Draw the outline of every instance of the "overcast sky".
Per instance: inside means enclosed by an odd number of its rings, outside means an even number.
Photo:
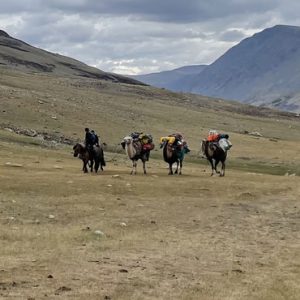
[[[277,24],[300,25],[300,1],[294,0],[120,0],[2,0],[0,4],[0,28],[9,34],[30,44],[49,51],[69,56],[106,71],[124,74],[142,74],[171,69],[186,65],[201,64],[210,64],[227,50],[245,38],[267,27],[271,27]]]

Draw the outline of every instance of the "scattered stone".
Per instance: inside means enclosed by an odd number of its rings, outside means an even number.
[[[6,166],[17,167],[24,167],[22,166],[24,165],[15,163],[7,162],[5,164]]]
[[[156,221],[152,220],[151,223],[152,224],[156,224]]]
[[[105,300],[110,300],[112,298],[110,296],[106,295],[104,297]]]
[[[63,167],[62,166],[54,165],[54,168],[57,169],[63,169]]]
[[[7,128],[5,128],[3,129],[10,132],[14,132],[13,129],[9,128],[5,127]]]
[[[124,273],[128,273],[128,270],[124,269],[120,269],[119,272]]]
[[[105,235],[101,230],[97,230],[93,232],[95,233],[94,234],[101,236],[105,236]]]
[[[56,120],[58,118],[56,116],[52,116],[51,118]]]
[[[47,217],[50,219],[55,219],[55,216],[51,214]]]
[[[124,222],[122,222],[121,221],[120,226],[125,227],[128,225]]]
[[[52,279],[53,277],[53,275],[49,274],[47,277],[47,278]]]
[[[108,184],[107,187],[112,187],[112,185],[110,184]]]
[[[66,182],[69,184],[72,184],[73,182],[74,181],[70,180]]]
[[[112,174],[112,178],[120,178],[121,176],[117,174],[113,175]]]
[[[132,185],[130,183],[126,183],[126,186],[130,187]]]
[[[245,273],[245,271],[238,269],[233,269],[232,272],[243,273]]]
[[[249,135],[261,137],[264,136],[262,134],[256,131],[254,132],[247,133],[249,134]]]
[[[71,290],[71,288],[64,286],[63,286],[59,288],[55,291],[55,295],[59,295],[59,293],[64,292],[72,291]]]

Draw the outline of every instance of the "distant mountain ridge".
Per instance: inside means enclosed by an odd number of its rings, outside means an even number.
[[[182,67],[172,70],[153,73],[142,75],[135,75],[130,77],[138,80],[147,84],[152,85],[156,87],[165,88],[175,91],[180,91],[184,80],[187,83],[192,79],[191,76],[194,76],[200,73],[205,69],[206,65],[192,65],[190,66],[186,66]]]
[[[77,60],[61,55],[52,53],[32,46],[20,40],[14,38],[4,31],[0,29],[0,66],[11,68],[27,72],[39,72],[50,73],[62,76],[76,76],[99,79],[122,83],[142,85],[142,83],[134,79],[124,76],[112,73],[108,73],[87,65]]]
[[[182,77],[177,79],[175,86],[169,85],[161,86],[176,91],[188,92],[226,99],[236,100],[241,102],[259,106],[265,106],[295,112],[300,112],[300,27],[284,25],[276,25],[241,41],[240,43],[230,49],[213,63],[205,67],[200,73]],[[143,77],[136,76],[135,78],[143,81]]]

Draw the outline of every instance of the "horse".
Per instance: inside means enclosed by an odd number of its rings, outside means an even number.
[[[209,162],[210,162],[212,170],[211,176],[213,176],[215,173],[220,174],[221,177],[225,176],[225,163],[227,156],[227,150],[223,149],[222,148],[218,146],[218,144],[214,142],[210,142],[206,140],[203,140],[201,146],[203,154],[204,154]],[[217,171],[217,166],[220,162],[222,163],[221,172]]]
[[[173,171],[172,166],[175,162],[177,164],[176,168],[175,173],[181,175],[182,173],[182,168],[185,151],[184,147],[181,146],[183,145],[176,146],[172,144],[167,141],[165,141],[161,144],[161,148],[163,148],[163,155],[164,161],[168,163],[169,165],[169,171],[168,175],[174,175]]]
[[[104,155],[102,146],[93,146],[92,154],[93,154],[91,158],[91,156],[85,145],[81,143],[77,143],[73,148],[74,152],[74,157],[80,156],[79,157],[83,162],[83,166],[82,171],[83,169],[84,173],[88,173],[87,165],[90,162],[89,166],[91,170],[92,173],[93,171],[93,166],[96,173],[98,172],[99,166],[103,171],[103,166],[105,166]]]
[[[147,174],[146,169],[146,163],[149,159],[149,157],[150,151],[143,151],[143,147],[141,141],[134,141],[134,139],[130,136],[126,136],[121,144],[123,148],[132,162],[132,169],[130,174],[132,175],[137,173],[137,162],[140,158],[143,164],[143,170],[144,174]]]

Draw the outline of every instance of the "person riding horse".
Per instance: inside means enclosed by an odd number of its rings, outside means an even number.
[[[93,157],[93,147],[95,143],[95,139],[92,133],[90,132],[89,128],[85,128],[85,144],[86,148],[88,151],[91,158]]]

